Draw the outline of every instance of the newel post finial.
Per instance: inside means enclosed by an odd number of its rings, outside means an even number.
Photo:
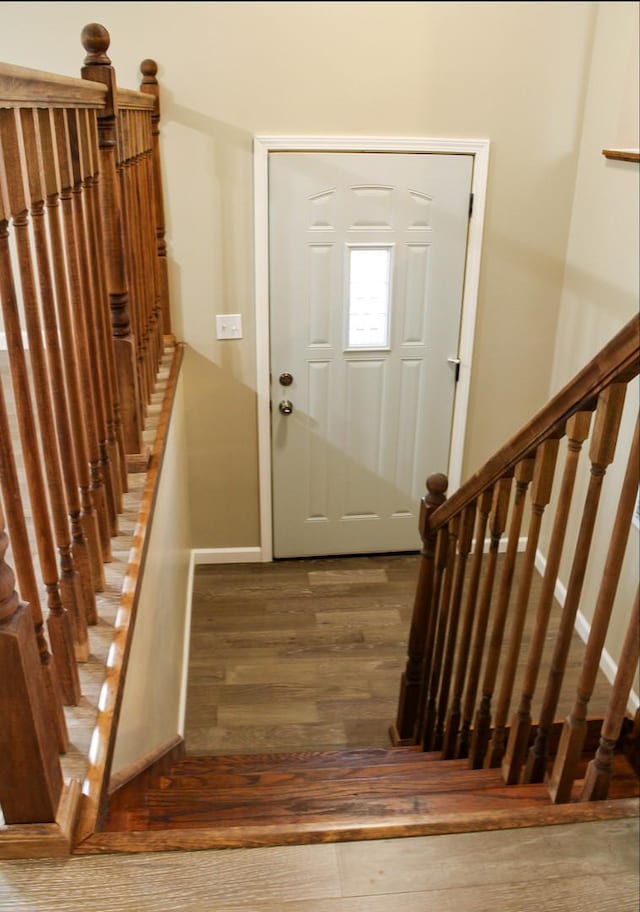
[[[157,80],[158,64],[153,59],[147,58],[142,61],[140,65],[140,69],[143,76],[142,85],[146,84],[157,85]]]
[[[97,23],[89,23],[83,29],[81,35],[81,43],[87,54],[84,61],[85,65],[110,65],[111,61],[106,53],[110,45],[110,36],[108,30],[103,26]]]

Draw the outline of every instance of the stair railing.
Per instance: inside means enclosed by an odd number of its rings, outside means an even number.
[[[77,663],[89,659],[91,626],[98,623],[96,593],[105,589],[104,564],[111,560],[111,539],[117,534],[129,470],[140,471],[149,462],[143,437],[147,407],[160,363],[169,317],[163,218],[158,149],[158,91],[154,61],[144,61],[144,92],[119,89],[107,53],[110,35],[96,23],[84,28],[81,39],[87,54],[81,80],[0,64],[0,302],[6,351],[0,354],[8,370],[0,370],[0,566],[0,804],[6,825],[54,822],[65,790],[58,756],[69,748],[64,706],[76,706],[82,697]]]
[[[390,733],[395,744],[421,744],[425,750],[440,751],[443,758],[467,758],[471,768],[501,767],[506,784],[546,781],[553,802],[566,802],[572,798],[590,725],[587,713],[599,670],[638,493],[638,427],[633,438],[573,706],[559,733],[556,717],[561,696],[569,697],[566,671],[607,468],[614,461],[628,384],[639,374],[639,317],[633,318],[608,345],[475,475],[447,500],[445,475],[430,475],[421,507],[420,530],[423,543],[409,642],[407,665],[402,676],[397,720]],[[605,797],[611,776],[613,752],[628,723],[626,711],[638,658],[637,602],[631,617],[597,751],[581,793],[582,800]],[[567,531],[581,451],[587,440],[590,473],[576,539],[569,542]],[[560,478],[539,594],[531,595],[542,530],[557,474]],[[571,566],[557,634],[551,637],[549,622],[563,553]],[[550,637],[550,664],[538,720],[534,724],[532,705]],[[519,557],[523,530],[527,532],[524,553]]]

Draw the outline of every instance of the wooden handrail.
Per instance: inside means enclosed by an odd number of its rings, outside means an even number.
[[[10,64],[0,63],[0,107],[10,108],[39,107],[102,107],[107,93],[106,87],[96,82],[54,74]]]
[[[553,429],[561,426],[575,413],[585,409],[590,402],[594,402],[601,391],[614,382],[627,382],[640,371],[640,314],[628,322],[598,354],[567,384],[519,431],[441,506],[428,516],[427,522],[430,529],[435,530],[445,524],[483,491],[502,477],[530,452],[534,451],[545,438],[551,435]]]

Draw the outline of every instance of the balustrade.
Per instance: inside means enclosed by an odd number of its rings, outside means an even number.
[[[145,61],[145,93],[119,90],[108,57],[109,36],[101,26],[89,25],[81,36],[87,55],[80,80],[0,64],[0,301],[11,390],[0,375],[0,568],[0,709],[3,749],[0,759],[0,803],[6,823],[54,822],[63,790],[59,754],[67,750],[69,740],[63,704],[76,705],[82,697],[77,663],[89,658],[91,627],[99,621],[95,595],[106,587],[104,564],[112,560],[111,539],[118,534],[130,459],[140,470],[144,418],[164,348],[163,327],[169,327],[164,233],[157,147],[159,110],[155,63]],[[131,165],[122,194],[115,150],[124,149]],[[4,561],[9,542],[17,577]],[[17,437],[7,403],[16,411]],[[130,299],[137,309],[135,322],[130,319]]]

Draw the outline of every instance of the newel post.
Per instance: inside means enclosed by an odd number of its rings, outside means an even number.
[[[108,91],[103,109],[98,112],[99,180],[100,218],[102,223],[107,285],[111,315],[111,322],[125,449],[128,456],[143,452],[143,421],[136,369],[136,346],[132,331],[129,307],[129,292],[125,261],[120,192],[116,168],[117,87],[115,71],[107,54],[110,42],[109,34],[103,26],[92,22],[83,29],[81,39],[87,54],[81,72],[82,78],[106,85]]]
[[[156,77],[158,69],[157,63],[151,59],[144,59],[140,66],[142,77],[140,91],[154,97],[155,105],[151,118],[153,143],[153,175],[157,249],[156,254],[156,262],[158,273],[159,304],[162,316],[162,328],[164,333],[171,333],[171,327],[167,255],[167,247],[165,239],[165,222],[159,137],[160,108],[159,91],[159,85]]]
[[[58,757],[56,737],[51,717],[47,713],[50,706],[41,670],[30,606],[21,602],[15,590],[14,573],[4,560],[9,541],[4,528],[4,517],[0,509],[0,728],[3,746],[0,752],[0,803],[7,824],[54,822],[63,786],[63,779]]]
[[[415,728],[419,713],[419,700],[423,675],[426,639],[430,616],[435,607],[433,603],[433,590],[437,533],[429,527],[429,519],[432,513],[445,502],[448,480],[446,476],[438,473],[430,476],[427,480],[427,494],[422,498],[419,525],[420,533],[423,544],[409,637],[408,656],[406,667],[402,675],[398,711],[396,722],[389,730],[393,745],[414,744],[416,735]]]

